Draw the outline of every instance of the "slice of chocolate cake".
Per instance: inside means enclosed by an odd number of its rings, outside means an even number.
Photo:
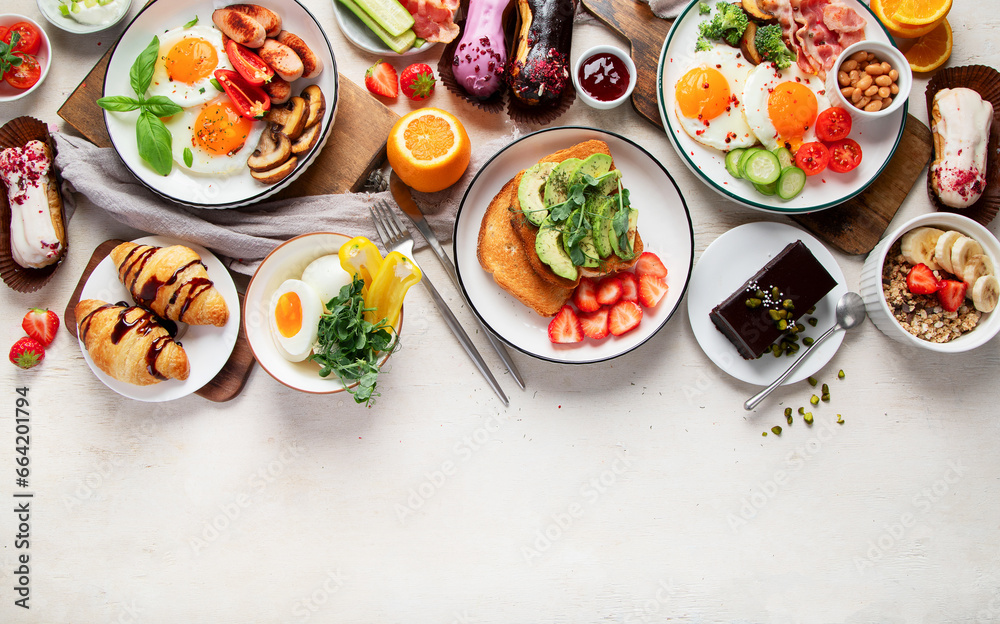
[[[744,359],[755,359],[769,349],[772,344],[785,333],[796,330],[798,320],[836,286],[837,282],[800,240],[788,245],[740,288],[712,310],[709,316],[714,324],[735,346]]]

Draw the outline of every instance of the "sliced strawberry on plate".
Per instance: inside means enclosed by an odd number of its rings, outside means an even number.
[[[408,66],[402,72],[399,78],[401,90],[405,96],[412,100],[421,101],[427,99],[434,91],[436,81],[432,68],[428,65],[424,63],[417,63]]]
[[[41,363],[45,356],[44,347],[31,337],[23,337],[16,342],[12,347],[9,354],[9,360],[20,368],[29,369],[34,367]]]
[[[609,316],[609,329],[610,333],[616,336],[622,335],[636,328],[639,324],[642,318],[643,314],[642,310],[637,303],[630,301],[620,301],[610,309]]]
[[[630,272],[623,272],[618,274],[618,276],[622,283],[623,288],[621,298],[622,300],[631,301],[638,301],[638,281],[636,275]]]
[[[651,252],[643,252],[640,256],[635,265],[635,272],[637,276],[652,275],[662,278],[666,278],[668,271],[658,256]]]
[[[609,333],[609,308],[603,307],[594,312],[584,313],[578,316],[585,336],[599,340],[605,338]]]
[[[650,308],[655,307],[662,298],[668,292],[668,285],[664,279],[650,274],[639,276],[638,301],[645,307]]]
[[[573,309],[568,305],[564,305],[555,316],[550,323],[548,327],[548,335],[551,342],[559,344],[563,344],[581,342],[584,337],[583,329],[580,321]]]
[[[941,305],[945,310],[953,312],[958,310],[964,301],[967,289],[967,285],[963,281],[953,280],[941,280],[941,289],[937,291],[937,296]]]
[[[933,272],[926,264],[920,263],[913,266],[908,273],[906,280],[908,290],[914,294],[931,294],[938,291],[942,285]]]
[[[367,89],[371,92],[389,98],[394,98],[398,96],[398,79],[396,71],[390,64],[380,60],[366,70],[364,83]]]
[[[28,336],[35,340],[44,347],[48,346],[54,339],[60,323],[59,319],[55,312],[45,309],[35,308],[31,308],[22,320],[22,327]]]
[[[600,308],[600,304],[597,299],[597,286],[593,279],[586,277],[582,277],[573,295],[573,300],[579,310],[583,312],[594,312]]]
[[[621,297],[623,290],[623,285],[621,280],[616,276],[611,275],[603,278],[598,282],[596,299],[599,304],[609,306],[615,304]]]

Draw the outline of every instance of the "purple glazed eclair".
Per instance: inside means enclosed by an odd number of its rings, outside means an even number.
[[[459,86],[473,97],[485,99],[493,95],[501,86],[507,60],[503,30],[503,14],[510,0],[470,0],[463,35],[456,49],[452,65],[454,77]]]

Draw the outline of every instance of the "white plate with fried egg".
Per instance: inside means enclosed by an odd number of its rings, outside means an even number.
[[[906,105],[887,117],[874,121],[863,120],[857,115],[852,115],[853,127],[850,137],[859,143],[864,154],[860,165],[851,172],[840,174],[828,169],[808,179],[801,193],[789,200],[760,193],[748,181],[735,178],[724,168],[727,149],[762,144],[770,150],[777,146],[776,136],[794,135],[796,140],[804,143],[816,140],[811,121],[832,103],[822,78],[804,73],[794,62],[788,69],[778,70],[771,62],[755,66],[743,58],[739,48],[713,41],[711,50],[695,52],[700,23],[712,17],[699,12],[700,0],[693,0],[675,21],[664,42],[659,59],[657,78],[658,105],[662,122],[671,143],[685,165],[710,188],[722,195],[745,206],[766,211],[790,214],[812,212],[836,206],[861,193],[876,179],[888,163],[902,137],[907,113]],[[865,39],[893,44],[892,39],[866,5],[856,0],[840,0],[865,18]],[[690,115],[694,107],[691,84],[700,71],[702,87],[709,93],[707,110],[702,119]],[[789,97],[772,99],[768,96],[775,90],[786,90]],[[777,109],[774,101],[795,102]]]
[[[103,88],[103,96],[123,95],[135,97],[130,81],[130,70],[137,57],[149,45],[154,35],[159,38],[160,50],[147,96],[165,95],[185,110],[163,121],[171,133],[173,161],[169,175],[161,176],[140,157],[136,140],[136,120],[139,112],[103,112],[111,142],[127,168],[151,191],[170,201],[197,208],[233,208],[262,201],[289,185],[310,166],[324,146],[332,130],[338,101],[338,75],[331,44],[314,16],[297,0],[262,0],[257,3],[281,15],[283,29],[300,36],[322,61],[324,70],[313,79],[298,79],[292,83],[292,95],[297,95],[310,84],[318,84],[327,100],[318,142],[300,161],[292,173],[276,184],[265,184],[253,179],[246,163],[267,123],[261,120],[248,120],[235,115],[226,95],[211,83],[215,69],[232,69],[224,51],[222,34],[212,22],[212,11],[234,3],[217,0],[161,0],[149,3],[128,26],[112,51]],[[185,164],[185,146],[192,152],[191,165]],[[201,123],[209,130],[200,133],[191,129]]]

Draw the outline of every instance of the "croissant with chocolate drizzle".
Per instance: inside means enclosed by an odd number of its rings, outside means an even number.
[[[126,242],[119,245],[112,250],[110,255],[117,268],[119,278],[137,303],[164,318],[194,325],[211,325],[222,327],[227,323],[229,316],[227,304],[208,276],[207,270],[199,255],[193,249],[180,245],[157,247]]]

